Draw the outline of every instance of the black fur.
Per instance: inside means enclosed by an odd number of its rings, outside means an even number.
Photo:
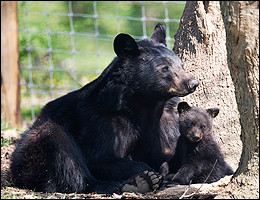
[[[176,149],[176,153],[172,159],[169,163],[169,172],[175,174],[172,180],[174,183],[183,184],[189,184],[191,180],[193,184],[194,183],[204,183],[202,182],[211,183],[217,181],[227,175],[230,175],[234,173],[233,169],[224,161],[224,157],[217,143],[214,139],[212,133],[212,124],[213,118],[217,116],[219,111],[217,108],[208,109],[206,110],[201,108],[195,107],[190,107],[186,102],[182,102],[178,104],[179,120],[179,126],[181,135],[178,140]]]
[[[176,96],[184,96],[194,91],[199,82],[188,76],[182,68],[182,62],[173,52],[166,48],[164,43],[165,29],[162,24],[158,24],[155,28],[152,39],[135,42],[133,38],[126,34],[120,34],[115,38],[114,47],[117,56],[96,80],[79,89],[46,104],[31,128],[24,133],[12,156],[11,169],[14,182],[17,187],[24,187],[38,191],[55,192],[72,192],[85,193],[89,192],[108,193],[117,192],[126,180],[146,170],[151,171],[159,167],[165,157],[161,149],[161,138],[160,121],[167,100]]]

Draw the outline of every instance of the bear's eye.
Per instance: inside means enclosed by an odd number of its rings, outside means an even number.
[[[162,67],[162,72],[164,73],[169,71],[169,67],[170,66],[166,65]]]
[[[201,128],[203,131],[206,127],[206,125],[204,124],[203,125],[202,123]]]
[[[193,127],[193,123],[191,122],[187,122],[187,126],[188,128],[192,128]]]
[[[162,68],[162,72],[168,72],[169,70],[169,66],[165,65],[167,66],[163,66]]]

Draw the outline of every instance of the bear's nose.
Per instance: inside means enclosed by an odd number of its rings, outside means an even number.
[[[194,135],[193,138],[194,141],[199,141],[200,140],[200,136],[198,135]]]
[[[188,87],[190,91],[190,92],[194,92],[196,88],[199,84],[199,83],[200,82],[195,79],[192,80],[188,83]]]

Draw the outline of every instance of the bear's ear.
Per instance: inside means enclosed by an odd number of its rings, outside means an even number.
[[[166,43],[166,31],[164,25],[160,23],[158,23],[155,27],[154,31],[150,39],[154,40],[165,45],[166,46],[167,46]]]
[[[178,105],[178,113],[180,114],[184,112],[189,110],[191,108],[187,102],[180,102]]]
[[[217,108],[211,108],[206,110],[210,115],[213,119],[214,118],[218,115],[219,111],[219,109]]]
[[[140,53],[136,42],[135,41],[130,35],[121,33],[117,35],[114,41],[114,50],[118,57],[123,58],[128,58],[137,57],[139,54]]]

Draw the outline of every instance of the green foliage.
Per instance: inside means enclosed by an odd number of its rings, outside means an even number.
[[[6,131],[4,130],[10,129],[9,122],[6,122],[5,119],[4,115],[2,113],[1,118],[1,131]],[[1,147],[4,146],[5,146],[12,143],[13,142],[13,138],[9,139],[8,139],[1,137]]]
[[[116,34],[123,32],[134,36],[143,37],[143,27],[145,23],[146,33],[149,38],[155,28],[153,27],[160,21],[149,20],[149,18],[158,18],[163,25],[166,17],[165,10],[165,4],[161,2],[153,2],[147,1],[143,2],[144,10],[142,8],[142,2],[136,1],[98,1],[95,3],[92,1],[72,1],[72,10],[75,16],[69,17],[69,1],[18,1],[19,48],[19,60],[21,68],[20,73],[20,79],[22,83],[34,83],[33,91],[48,93],[52,84],[57,88],[78,88],[95,79],[112,60],[115,56],[113,49],[113,40]],[[180,19],[185,5],[168,1],[167,5],[168,11],[168,17],[171,19]],[[30,104],[29,88],[22,86],[21,90],[22,102],[22,106]],[[178,28],[178,22],[169,22],[169,35],[172,39]],[[23,115],[23,119],[29,119],[29,113],[28,108],[22,109]],[[144,12],[147,19],[144,24],[141,20]],[[168,46],[171,50],[174,42],[169,42]],[[74,30],[75,35],[70,35],[72,30]],[[72,54],[73,46],[76,54]],[[31,63],[32,72],[28,69],[30,66]],[[28,47],[31,47],[31,51],[28,51]],[[48,102],[41,102],[42,105]],[[97,18],[93,17],[97,13]]]
[[[32,120],[31,107],[25,107],[25,106],[21,108],[22,118],[27,121],[31,121]],[[43,107],[39,105],[35,105],[34,108],[35,116],[37,116],[40,112],[42,108]]]
[[[1,137],[1,147],[4,146],[6,146],[13,143],[14,139],[13,138],[9,139],[4,139],[6,138]]]

